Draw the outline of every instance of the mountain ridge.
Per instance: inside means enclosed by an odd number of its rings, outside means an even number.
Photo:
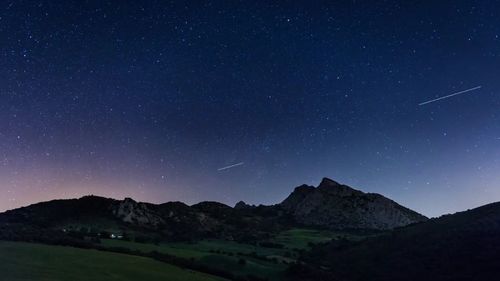
[[[303,185],[297,187],[283,202],[272,205],[248,205],[241,200],[233,207],[214,201],[204,201],[191,205],[176,201],[157,204],[136,201],[131,198],[120,200],[90,195],[75,199],[61,199],[38,203],[0,213],[0,224],[18,225],[21,229],[24,224],[44,230],[66,229],[74,225],[89,225],[88,228],[102,228],[101,224],[96,227],[91,221],[103,221],[102,225],[107,226],[112,225],[124,232],[144,231],[162,239],[174,239],[187,240],[211,237],[233,240],[256,239],[277,231],[296,226],[305,226],[335,229],[360,229],[387,230],[404,225],[423,221],[427,218],[379,194],[366,193],[338,183],[325,177],[318,187]]]

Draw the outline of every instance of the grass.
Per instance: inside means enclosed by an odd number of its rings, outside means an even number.
[[[194,243],[162,243],[157,245],[153,244],[138,243],[120,240],[103,239],[101,243],[106,247],[121,247],[148,253],[153,251],[185,258],[192,258],[204,265],[211,267],[225,270],[237,275],[244,276],[251,274],[260,277],[267,278],[271,280],[278,280],[282,279],[288,262],[293,262],[298,255],[297,250],[309,248],[310,243],[316,243],[325,242],[335,238],[344,237],[351,239],[355,238],[343,233],[321,230],[313,230],[309,229],[295,228],[281,233],[269,242],[283,244],[285,248],[272,248],[223,240],[204,240]],[[245,266],[239,263],[239,259],[245,259]]]
[[[158,245],[138,243],[120,240],[102,239],[102,245],[108,247],[122,247],[134,250],[138,250],[145,253],[155,251],[180,257],[187,258],[193,258],[201,264],[214,268],[230,271],[234,274],[241,276],[253,275],[270,279],[271,280],[280,280],[287,266],[279,261],[275,262],[255,257],[252,253],[256,254],[260,257],[272,256],[277,257],[281,256],[285,250],[266,248],[248,244],[238,243],[232,241],[218,240],[203,240],[196,243],[162,243]],[[240,258],[245,260],[245,266],[239,263]]]
[[[279,263],[274,263],[267,261],[246,257],[241,257],[246,260],[246,264],[244,265],[239,264],[238,261],[240,257],[229,256],[217,254],[213,254],[204,257],[200,259],[201,263],[211,267],[218,268],[223,268],[229,270],[235,274],[241,276],[245,276],[252,275],[269,279],[270,280],[279,280],[283,279],[283,274],[287,266],[283,264]]]
[[[327,242],[333,239],[339,239],[343,238],[349,240],[358,241],[366,238],[372,235],[364,234],[356,234],[352,232],[344,231],[316,230],[312,229],[299,228],[295,228],[282,232],[273,239],[273,242],[283,244],[286,248],[291,249],[306,249],[310,248],[310,243],[316,244],[320,243]]]
[[[336,233],[329,231],[315,230],[307,229],[295,228],[283,232],[274,238],[274,242],[285,245],[285,247],[292,249],[304,249],[308,248],[310,243],[317,243],[330,241],[332,239],[337,237]]]
[[[134,250],[145,252],[159,251],[158,252],[185,258],[201,258],[209,255],[213,255],[215,251],[236,254],[240,253],[247,254],[254,252],[260,255],[266,256],[269,255],[277,255],[282,254],[283,250],[262,247],[254,245],[246,244],[223,240],[204,240],[194,243],[162,243],[157,245],[153,244],[131,242],[127,241],[110,239],[102,239],[102,245],[108,247],[123,247]]]
[[[0,271],[2,275],[1,280],[18,281],[26,281],[30,280],[51,281],[67,280],[78,281],[82,280],[105,281],[118,280],[122,281],[135,280],[154,281],[158,280],[181,281],[209,281],[224,280],[213,276],[180,268],[146,258],[114,253],[65,247],[16,242],[6,242],[0,241]]]
[[[196,248],[197,244],[181,243],[163,243],[158,245],[147,243],[139,243],[127,241],[111,239],[102,239],[101,242],[102,245],[108,247],[121,247],[133,250],[137,250],[142,252],[147,253],[154,251],[158,252],[172,255],[184,258],[199,258],[204,256],[207,254],[201,250]]]
[[[0,242],[0,270],[3,279],[11,281],[38,280],[46,281],[73,280],[77,281],[84,280],[106,281],[113,280],[143,280],[147,281],[164,280],[175,281],[179,280],[208,281],[222,279],[209,275],[181,268],[147,258],[116,253],[57,246],[50,246],[37,244],[14,242]],[[349,239],[359,239],[359,237],[343,233],[328,231],[296,228],[282,232],[270,241],[284,245],[283,249],[266,247],[223,240],[204,240],[194,243],[162,243],[158,245],[132,242],[120,240],[102,239],[102,245],[106,247],[121,247],[148,253],[155,251],[184,258],[191,258],[202,264],[213,268],[225,270],[240,276],[252,275],[273,280],[282,280],[284,272],[287,267],[286,262],[292,262],[297,255],[296,249],[307,249],[311,243],[318,243],[341,237]],[[244,264],[240,263],[241,258],[245,260]]]

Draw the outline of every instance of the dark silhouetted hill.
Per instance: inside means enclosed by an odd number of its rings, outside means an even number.
[[[293,269],[295,280],[348,280],[352,281],[363,280],[426,280],[430,281],[459,280],[499,280],[500,276],[500,203],[493,203],[472,210],[444,216],[421,223],[397,229],[384,235],[357,243],[353,243],[345,241],[333,241],[327,244],[318,246],[311,252],[305,255],[303,259],[310,266],[297,266]]]

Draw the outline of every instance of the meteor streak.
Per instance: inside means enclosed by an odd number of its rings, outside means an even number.
[[[224,167],[218,169],[216,170],[220,171],[232,168],[238,166],[240,166],[244,164],[244,162],[239,162],[241,163],[238,163]]]
[[[444,99],[461,94],[472,91],[476,90],[481,88],[483,86],[478,86],[469,89],[454,93],[446,96],[440,97],[435,99],[420,103],[419,106],[421,106],[427,104]]]

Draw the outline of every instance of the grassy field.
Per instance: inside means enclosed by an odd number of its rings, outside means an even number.
[[[286,250],[269,248],[223,240],[204,240],[194,243],[162,243],[157,245],[145,243],[138,243],[126,241],[110,239],[103,239],[101,243],[103,246],[112,247],[124,247],[130,249],[146,252],[157,251],[159,252],[186,258],[201,258],[208,255],[212,255],[217,251],[235,255],[239,253],[246,254],[250,254],[254,252],[260,255],[277,255],[281,254]]]
[[[297,228],[282,232],[269,242],[282,244],[284,248],[273,248],[254,245],[246,244],[223,240],[204,240],[194,243],[162,243],[157,245],[153,244],[139,243],[119,240],[103,239],[102,245],[108,247],[121,247],[148,253],[153,251],[185,258],[192,258],[204,265],[214,268],[224,269],[240,276],[245,276],[250,274],[274,280],[281,280],[289,262],[293,262],[298,255],[298,250],[307,249],[310,243],[314,243],[325,242],[343,235],[335,232],[327,231],[304,229]],[[245,265],[240,264],[241,259],[245,259]]]
[[[36,244],[0,241],[0,267],[1,277],[8,281],[35,280],[57,281],[62,280],[94,280],[98,281],[119,280],[143,280],[147,281],[162,280],[174,281],[179,280],[223,280],[213,276],[179,268],[175,266],[142,257],[101,251],[80,249],[68,247],[50,246]],[[336,232],[296,228],[282,232],[268,242],[278,243],[283,247],[266,247],[223,240],[204,240],[194,243],[172,243],[150,244],[111,239],[101,239],[101,245],[107,247],[120,247],[139,251],[146,254],[154,251],[183,258],[193,259],[202,265],[230,272],[239,276],[253,275],[271,280],[282,280],[289,262],[293,262],[301,250],[309,248],[310,243],[318,243],[340,238],[355,239],[361,239],[362,237]]]
[[[274,242],[285,245],[286,248],[295,249],[306,249],[310,243],[315,243],[326,242],[337,236],[332,233],[333,232],[305,229],[290,229],[292,230],[285,231],[281,233],[276,237],[274,238]]]
[[[214,268],[222,269],[233,273],[240,276],[252,275],[271,279],[272,280],[280,280],[287,266],[278,260],[274,261],[264,259],[267,256],[281,256],[284,250],[265,248],[247,244],[243,244],[230,241],[218,240],[205,240],[195,243],[163,243],[158,245],[139,243],[118,240],[102,239],[102,245],[108,247],[122,247],[134,250],[138,250],[145,253],[155,251],[180,257],[187,258],[193,258],[201,264]],[[245,265],[240,264],[241,259],[245,259]],[[261,258],[252,257],[253,252]]]
[[[77,281],[81,280],[106,281],[119,281],[136,280],[153,281],[158,280],[181,281],[214,281],[223,279],[173,266],[146,258],[100,251],[79,249],[69,247],[51,246],[36,244],[16,242],[6,242],[0,241],[0,264],[1,280],[18,281],[27,281],[31,280],[44,281],[64,281],[68,280]]]
[[[344,238],[350,240],[355,240],[355,241],[363,239],[367,237],[367,235],[355,234],[348,232],[339,231],[321,230],[307,229],[299,228],[295,228],[282,232],[273,239],[273,242],[283,244],[286,248],[291,249],[305,249],[309,248],[309,244],[311,243],[315,244],[320,243],[327,242],[333,239],[339,239]]]

